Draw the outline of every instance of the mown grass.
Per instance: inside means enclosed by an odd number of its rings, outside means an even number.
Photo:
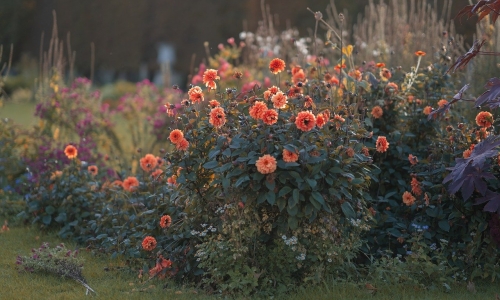
[[[36,106],[33,102],[25,103],[14,103],[4,102],[2,107],[0,107],[0,118],[7,118],[12,119],[15,123],[23,125],[27,128],[30,126],[35,125],[38,119],[34,117],[34,111]]]
[[[28,255],[33,247],[39,247],[42,242],[49,242],[52,246],[64,241],[68,248],[75,249],[75,245],[59,239],[53,234],[44,234],[35,228],[24,226],[17,226],[12,228],[7,232],[0,234],[0,299],[86,299],[85,288],[74,281],[47,274],[31,274],[18,270],[15,261],[17,255]],[[91,297],[105,299],[221,299],[221,296],[207,294],[194,288],[182,287],[169,282],[154,279],[144,284],[139,281],[136,273],[115,268],[123,265],[123,261],[102,257],[96,257],[81,249],[80,254],[85,259],[84,274],[89,284],[98,294]],[[442,290],[431,291],[413,286],[402,285],[392,286],[380,284],[374,284],[379,289],[375,295],[369,294],[362,283],[340,284],[329,282],[322,285],[307,288],[291,295],[284,295],[275,299],[299,300],[344,299],[461,299],[473,300],[478,299],[495,299],[495,295],[500,292],[500,285],[484,283],[476,285],[477,294],[468,291],[465,285],[459,285],[453,286],[451,292],[447,293]]]
[[[0,299],[86,299],[85,288],[75,281],[47,274],[30,273],[19,271],[15,263],[16,255],[29,255],[32,248],[40,246],[42,242],[48,242],[52,247],[62,242],[53,234],[43,234],[34,228],[22,226],[11,228],[8,232],[0,233]],[[97,298],[106,299],[211,299],[207,296],[200,294],[192,289],[172,287],[164,289],[165,282],[154,279],[144,284],[139,281],[137,275],[129,271],[116,270],[116,267],[122,266],[123,262],[100,257],[96,257],[81,249],[80,254],[85,260],[83,273],[89,284],[97,293]],[[64,241],[68,249],[76,249],[75,245]],[[105,271],[106,267],[110,271]]]

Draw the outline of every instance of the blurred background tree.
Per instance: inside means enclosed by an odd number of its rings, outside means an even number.
[[[27,55],[38,59],[41,35],[44,31],[44,45],[48,45],[52,24],[52,11],[56,10],[60,37],[65,40],[67,32],[71,32],[71,44],[76,53],[76,68],[80,74],[88,77],[90,73],[91,57],[90,43],[95,43],[95,67],[98,80],[103,81],[118,79],[139,80],[145,77],[151,78],[160,68],[157,62],[159,45],[163,43],[173,46],[175,53],[174,71],[184,77],[189,73],[193,54],[196,55],[195,66],[205,57],[204,42],[208,41],[213,54],[217,50],[218,43],[224,43],[229,36],[237,38],[239,33],[245,29],[252,31],[256,29],[258,21],[262,19],[261,0],[184,0],[145,0],[141,1],[129,0],[2,0],[0,4],[0,43],[4,45],[14,44],[14,65]],[[314,27],[314,18],[305,8],[309,7],[315,11],[324,11],[328,4],[334,2],[337,8],[349,11],[349,22],[356,21],[356,16],[364,11],[367,0],[273,0],[266,2],[275,18],[278,28],[283,29],[292,26],[298,29],[303,36],[309,34]],[[457,31],[471,40],[475,27],[457,22]],[[468,4],[468,0],[453,0],[451,16],[455,16],[459,9]],[[443,0],[427,0],[439,9]]]

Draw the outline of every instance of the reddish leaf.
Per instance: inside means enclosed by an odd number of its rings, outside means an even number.
[[[495,22],[499,15],[500,9],[500,0],[480,0],[477,4],[473,5],[467,5],[458,13],[456,17],[460,18],[466,14],[468,19],[474,15],[478,15],[478,21],[482,20],[485,17],[490,14],[492,15],[492,23],[496,23]]]
[[[430,120],[437,117],[438,116],[444,116],[447,111],[451,108],[451,105],[460,100],[462,100],[463,96],[463,95],[468,88],[469,88],[469,84],[467,84],[462,87],[458,93],[454,95],[452,100],[448,103],[437,109],[432,111],[428,116],[428,120]]]
[[[484,207],[483,209],[484,211],[500,213],[500,194],[492,191],[488,189],[484,197],[477,198],[475,204],[476,205],[487,203]]]
[[[487,187],[483,179],[495,179],[496,177],[487,170],[489,166],[485,166],[486,159],[498,155],[497,147],[500,146],[500,136],[491,136],[476,145],[469,158],[457,158],[455,166],[447,169],[452,171],[443,181],[443,183],[452,182],[448,187],[448,191],[453,194],[461,190],[464,200],[468,199],[472,194],[476,190],[484,196],[488,188]]]
[[[485,86],[485,88],[489,90],[486,91],[478,97],[475,103],[476,107],[485,106],[492,108],[495,108],[500,107],[500,79],[495,77],[490,79]]]
[[[450,72],[453,68],[453,72],[454,72],[459,68],[463,68],[469,63],[471,59],[478,55],[480,52],[481,47],[482,47],[486,40],[483,39],[480,43],[479,40],[476,40],[473,45],[467,53],[459,57],[455,63],[448,69],[446,73]]]

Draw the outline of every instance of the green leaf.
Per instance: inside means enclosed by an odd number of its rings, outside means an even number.
[[[295,205],[291,206],[291,201],[289,200],[287,208],[287,211],[289,215],[294,216],[298,213],[298,205]]]
[[[51,215],[56,211],[54,207],[52,206],[48,206],[45,208],[45,212],[50,215]]]
[[[314,189],[315,186],[316,188],[317,182],[317,181],[313,179],[305,178],[305,180],[312,189]]]
[[[292,197],[294,205],[296,205],[299,201],[299,191],[298,189],[294,189],[292,195]]]
[[[277,203],[278,207],[281,213],[282,210],[283,212],[284,207],[285,209],[286,203],[286,199],[281,197],[282,198],[278,198]]]
[[[360,184],[364,182],[364,179],[360,178],[356,178],[352,180],[351,183],[351,184],[355,185]]]
[[[67,217],[66,213],[62,212],[63,213],[59,213],[59,214],[55,219],[56,222],[61,223],[65,222],[67,218]]]
[[[208,169],[212,169],[218,166],[219,163],[218,162],[214,160],[215,161],[210,161],[204,164],[203,167],[203,168]]]
[[[240,186],[243,183],[250,180],[249,176],[248,175],[244,175],[246,176],[241,177],[236,181],[235,186],[236,187]]]
[[[389,228],[388,227],[387,232],[390,234],[395,237],[401,237],[402,235],[402,234],[398,229],[394,228]]]
[[[450,228],[450,226],[448,220],[441,220],[440,222],[439,220],[438,226],[443,230],[447,232],[449,232]]]
[[[289,186],[285,186],[279,191],[278,196],[279,197],[281,197],[285,195],[291,191],[292,191],[292,187],[291,189]]]
[[[356,218],[356,214],[351,205],[349,202],[345,201],[346,202],[342,203],[341,208],[344,214],[347,218]]]
[[[274,192],[275,191],[269,191],[266,195],[267,202],[271,205],[274,205],[276,200],[276,196]]]
[[[318,192],[314,191],[311,194],[312,198],[322,205],[326,204],[325,203],[323,196]]]
[[[45,215],[44,217],[43,215],[42,221],[45,225],[49,225],[51,223],[52,219],[53,218],[49,215]]]

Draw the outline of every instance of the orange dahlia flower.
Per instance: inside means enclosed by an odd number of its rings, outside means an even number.
[[[432,111],[432,107],[430,106],[426,106],[423,110],[423,112],[425,115],[429,115]]]
[[[316,117],[316,126],[319,128],[321,128],[326,124],[327,120],[327,119],[323,113],[319,113]]]
[[[193,86],[188,92],[189,99],[194,103],[204,101],[204,98],[202,90],[199,86]]]
[[[385,89],[384,89],[387,94],[397,93],[399,89],[397,84],[392,82],[391,82],[386,85]]]
[[[354,149],[350,147],[348,149],[347,147],[346,153],[348,156],[349,157],[354,157],[355,153]]]
[[[208,69],[204,72],[203,77],[203,83],[205,84],[209,91],[216,88],[216,85],[215,80],[219,80],[220,78],[221,77],[217,76],[217,70],[213,69]]]
[[[67,145],[64,151],[65,155],[70,159],[73,159],[77,157],[78,152],[76,148],[72,145]]]
[[[493,122],[493,116],[490,112],[486,112],[485,111],[478,113],[475,119],[476,120],[476,124],[479,126],[487,128],[491,127]]]
[[[296,162],[298,159],[298,153],[294,152],[285,149],[284,148],[282,153],[283,155],[283,161],[288,162]]]
[[[157,157],[151,154],[147,154],[142,158],[140,160],[140,165],[142,169],[146,172],[150,172],[154,170],[157,166],[158,162]]]
[[[98,172],[98,167],[94,165],[88,166],[88,169],[87,169],[90,174],[94,176],[96,176]]]
[[[226,116],[223,108],[221,107],[215,107],[217,108],[213,108],[210,113],[210,117],[209,122],[215,127],[219,128],[223,126],[226,122]]]
[[[418,161],[417,157],[412,155],[413,154],[409,154],[408,159],[411,164],[411,165],[415,165],[419,162]]]
[[[147,236],[143,239],[142,244],[142,248],[147,251],[151,251],[156,248],[157,242],[155,238],[151,236]]]
[[[184,137],[184,135],[182,131],[178,129],[174,129],[170,134],[169,137],[170,141],[174,144],[176,144],[180,142]]]
[[[258,159],[256,162],[256,166],[258,171],[262,174],[268,174],[272,173],[276,170],[277,166],[277,163],[275,158],[268,154],[266,154]]]
[[[378,68],[384,68],[386,66],[385,63],[377,63],[376,66]]]
[[[116,180],[112,182],[111,185],[113,187],[122,187],[123,189],[123,182],[119,180]]]
[[[374,118],[377,119],[381,117],[382,117],[383,113],[383,109],[379,106],[374,106],[371,112],[371,113]]]
[[[426,54],[426,52],[422,51],[417,51],[416,50],[415,55],[420,56],[425,56]]]
[[[152,172],[150,176],[155,180],[157,180],[159,177],[163,172],[161,169],[156,169],[156,170]]]
[[[414,176],[411,181],[411,185],[413,194],[417,195],[415,196],[420,196],[422,193],[421,184]]]
[[[171,268],[172,264],[171,260],[164,259],[162,255],[159,255],[159,257],[157,260],[155,267],[151,268],[149,271],[150,278],[152,278],[157,275],[158,279],[164,279],[167,274],[166,272],[161,272],[166,268]],[[171,275],[172,271],[168,273]]]
[[[381,76],[387,79],[390,79],[392,76],[391,72],[386,68],[382,68],[381,72],[380,73]]]
[[[273,74],[277,74],[285,70],[285,66],[286,66],[284,61],[278,58],[272,59],[269,65],[269,69]]]
[[[252,118],[257,119],[262,119],[262,117],[265,111],[269,110],[268,109],[267,105],[263,102],[261,101],[256,101],[254,105],[249,109],[249,114]]]
[[[216,100],[210,100],[209,103],[210,107],[213,108],[220,106],[220,103]]]
[[[125,191],[132,192],[136,190],[139,185],[139,182],[137,178],[135,177],[129,176],[131,177],[128,177],[123,181],[122,186]]]
[[[312,130],[316,124],[316,119],[314,115],[311,112],[307,111],[301,111],[303,112],[299,112],[296,118],[295,123],[298,129],[299,129],[305,132]]]
[[[278,92],[273,96],[272,96],[271,100],[273,103],[273,105],[274,107],[279,109],[284,108],[288,101],[287,102],[287,97],[282,91]]]
[[[277,122],[278,118],[278,114],[276,110],[272,109],[267,109],[262,115],[262,119],[265,124],[270,125],[274,124]]]
[[[180,142],[176,144],[176,149],[180,151],[185,151],[187,150],[189,146],[189,143],[184,137]]]
[[[408,206],[410,206],[414,204],[415,200],[415,198],[410,192],[406,191],[405,191],[402,197],[404,203]]]
[[[292,80],[295,85],[296,85],[300,82],[304,83],[307,82],[306,76],[304,72],[300,67],[299,69],[296,73],[292,75]]]
[[[437,102],[439,103],[437,103],[440,108],[443,108],[447,103],[448,105],[448,101],[444,99],[442,99]]]
[[[382,153],[387,151],[389,147],[389,144],[385,136],[380,136],[377,138],[376,145],[376,149],[377,151]]]
[[[160,227],[163,228],[167,228],[171,226],[172,220],[170,216],[168,215],[163,215],[160,220]]]

